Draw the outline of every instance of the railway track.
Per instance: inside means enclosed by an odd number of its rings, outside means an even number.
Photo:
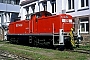
[[[0,60],[33,60],[31,59],[28,58],[15,55],[8,52],[2,51],[0,49]]]
[[[80,49],[76,49],[72,50],[68,50],[71,52],[75,52],[87,54],[90,54],[90,50]]]

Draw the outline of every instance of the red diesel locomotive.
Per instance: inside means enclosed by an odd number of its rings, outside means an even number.
[[[73,44],[74,46],[74,40],[76,40],[72,38],[75,38],[72,32],[72,29],[74,25],[73,23],[72,16],[71,16],[67,14],[52,15],[52,14],[46,11],[42,11],[40,12],[39,12],[31,14],[27,14],[26,16],[26,20],[20,20],[10,23],[9,26],[8,30],[7,39],[8,40],[12,43],[19,43],[30,44],[32,46],[37,46],[41,47],[39,46],[45,47],[43,46],[52,47],[56,48],[57,47],[62,50],[62,49],[67,48],[73,49],[72,48]],[[71,35],[70,33],[71,31]]]

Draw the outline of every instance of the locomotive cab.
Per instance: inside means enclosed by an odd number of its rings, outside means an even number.
[[[40,11],[42,12],[33,13],[25,15],[26,16],[26,20],[29,20],[33,18],[42,18],[50,16],[52,16],[52,14],[46,11]]]
[[[42,18],[50,16],[52,16],[52,14],[46,11],[40,11],[42,12],[37,12],[36,14],[37,18]]]

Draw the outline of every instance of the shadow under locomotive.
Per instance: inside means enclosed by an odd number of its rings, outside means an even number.
[[[30,35],[17,35],[19,36],[15,35],[7,35],[8,38],[7,39],[11,42],[9,43],[15,44],[28,46],[35,47],[43,48],[52,49],[56,49],[61,50],[68,49],[73,50],[73,47],[70,40],[72,39],[68,36],[64,39],[64,45],[53,45],[53,39],[53,35],[47,35],[49,36],[45,35],[37,35],[39,36],[35,35],[30,36],[32,35],[28,36]],[[54,38],[56,41],[57,44],[59,41],[59,37],[57,36],[55,37]]]

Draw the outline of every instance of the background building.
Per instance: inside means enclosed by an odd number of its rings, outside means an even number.
[[[73,16],[73,18],[75,21],[76,25],[75,26],[75,30],[77,30],[77,28],[80,28],[80,31],[84,38],[84,40],[90,41],[90,0],[67,0],[66,3],[66,13],[67,13]]]
[[[25,0],[23,1],[21,0],[20,4],[21,6],[20,12],[21,20],[24,20],[26,18],[25,15],[28,14],[41,11],[45,10],[52,13],[53,14],[57,14],[66,13],[72,15],[74,20],[75,20],[75,31],[77,31],[78,27],[80,29],[80,33],[84,36],[84,40],[89,40],[90,34],[90,0]]]
[[[20,8],[19,4],[20,0],[0,0],[0,40],[5,40],[6,39],[6,35],[7,31],[8,28],[7,28],[10,22],[13,22],[16,17],[17,19],[20,9]]]

